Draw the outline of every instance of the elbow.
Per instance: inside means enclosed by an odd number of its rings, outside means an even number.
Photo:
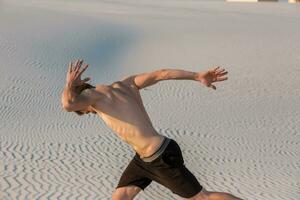
[[[62,101],[62,107],[65,111],[70,112],[74,111],[72,109],[72,108],[71,104],[68,102],[66,102]]]
[[[72,112],[72,109],[68,106],[63,105],[63,109],[67,112]]]
[[[70,112],[71,112],[71,109],[69,105],[67,105],[63,104],[62,106],[65,111]]]
[[[162,69],[157,71],[157,75],[158,81],[161,80],[167,80],[168,78],[168,70],[166,69]]]

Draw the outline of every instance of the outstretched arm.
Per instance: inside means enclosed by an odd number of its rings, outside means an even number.
[[[136,86],[140,89],[150,86],[160,81],[167,80],[177,79],[178,80],[192,80],[197,81],[212,89],[216,89],[215,85],[212,84],[212,83],[226,80],[229,79],[225,76],[228,72],[224,69],[219,67],[215,67],[215,68],[205,71],[201,72],[193,72],[181,70],[170,69],[166,69],[158,70],[153,72],[145,73],[134,76],[134,82]]]

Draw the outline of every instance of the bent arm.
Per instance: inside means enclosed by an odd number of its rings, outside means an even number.
[[[66,82],[66,84],[62,94],[62,105],[64,109],[70,112],[71,111],[78,111],[86,109],[88,106],[92,104],[94,99],[92,93],[92,89],[85,89],[87,84],[86,82],[91,79],[89,78],[81,79],[81,74],[87,69],[88,65],[86,63],[84,66],[82,70],[81,67],[82,63],[83,65],[83,60],[78,60],[75,62],[71,62],[69,65],[69,69],[67,73]]]
[[[79,111],[84,110],[90,105],[93,103],[90,97],[89,93],[91,93],[90,89],[87,89],[81,92],[81,94],[78,94],[75,89],[68,85],[66,85],[62,94],[62,105],[65,110],[69,112],[75,111]]]

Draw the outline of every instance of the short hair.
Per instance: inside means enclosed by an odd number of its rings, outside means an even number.
[[[84,85],[76,86],[75,89],[76,93],[81,94],[81,92],[85,90],[86,89],[96,88],[96,87],[87,83],[82,84]],[[76,114],[80,116],[84,114],[83,112],[79,111],[74,111]]]

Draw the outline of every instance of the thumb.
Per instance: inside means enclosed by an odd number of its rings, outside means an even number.
[[[216,90],[216,86],[211,84],[210,87],[215,90]]]

